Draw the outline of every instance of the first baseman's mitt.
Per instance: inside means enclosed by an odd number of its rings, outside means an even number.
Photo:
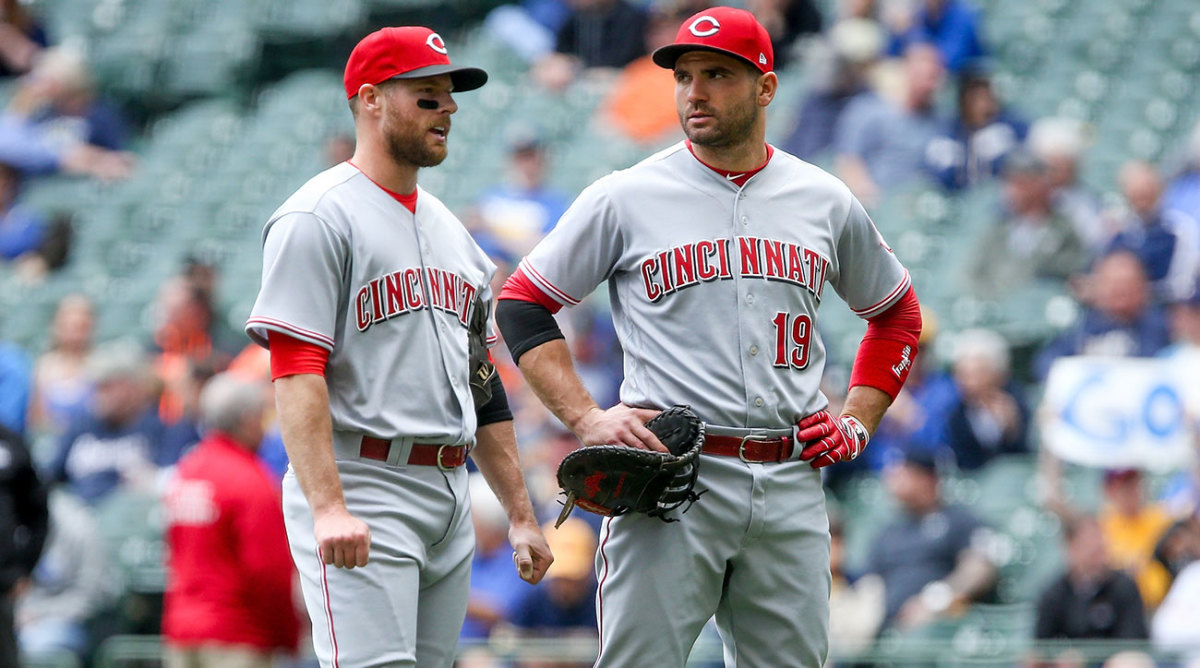
[[[480,407],[490,401],[492,394],[491,381],[496,372],[496,368],[489,357],[487,343],[487,327],[489,312],[488,303],[476,296],[471,307],[468,326],[469,362],[469,382],[475,406]]]
[[[621,445],[601,445],[580,448],[565,457],[558,468],[557,479],[567,496],[556,526],[565,521],[576,504],[587,511],[606,516],[617,516],[631,511],[644,513],[671,522],[664,514],[685,504],[689,506],[700,497],[694,490],[698,474],[699,456],[704,441],[705,425],[688,406],[677,405],[660,413],[645,424],[669,450],[669,454]]]

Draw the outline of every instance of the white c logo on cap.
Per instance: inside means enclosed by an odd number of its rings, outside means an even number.
[[[698,37],[707,37],[715,34],[720,30],[720,25],[716,18],[709,16],[701,16],[691,23],[688,29],[694,35]],[[704,30],[700,27],[702,23],[707,23],[710,27]]]
[[[432,33],[427,37],[426,44],[427,46],[436,52],[443,55],[447,55],[448,53],[445,43],[441,36],[436,33]]]

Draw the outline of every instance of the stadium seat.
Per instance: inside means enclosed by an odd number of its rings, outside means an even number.
[[[162,638],[158,636],[134,635],[115,635],[103,640],[96,653],[95,668],[160,668],[163,664],[163,645]]]

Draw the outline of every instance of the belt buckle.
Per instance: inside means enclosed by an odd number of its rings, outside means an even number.
[[[452,447],[447,444],[443,444],[438,447],[436,458],[436,465],[439,470],[445,472],[451,471],[453,467],[445,466],[442,461],[445,448]]]
[[[767,434],[760,434],[750,433],[743,436],[742,439],[742,443],[738,443],[738,459],[740,459],[747,464],[762,464],[761,459],[746,459],[746,441],[755,440],[767,440]]]

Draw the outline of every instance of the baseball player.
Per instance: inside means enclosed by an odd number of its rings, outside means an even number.
[[[345,68],[344,87],[355,122],[357,146],[352,159],[313,177],[273,214],[264,228],[262,287],[245,329],[255,341],[270,348],[279,419],[291,466],[283,481],[283,511],[293,558],[300,572],[317,657],[324,668],[379,666],[450,666],[467,605],[470,565],[474,547],[465,461],[469,451],[508,514],[514,562],[523,580],[538,583],[552,559],[531,507],[517,457],[511,416],[502,387],[494,376],[489,380],[490,399],[474,399],[470,367],[470,327],[486,316],[494,267],[448,208],[417,184],[418,168],[438,165],[446,156],[455,93],[481,87],[488,77],[481,69],[452,66],[442,37],[425,27],[397,27],[375,31],[356,45]]]
[[[767,31],[746,11],[719,6],[686,19],[674,43],[653,52],[654,63],[674,71],[676,106],[687,140],[587,187],[548,236],[525,257],[502,289],[496,317],[515,360],[540,399],[587,445],[622,443],[639,448],[664,449],[643,423],[660,409],[687,403],[708,423],[696,488],[708,491],[673,524],[636,512],[604,520],[597,560],[600,667],[682,666],[705,622],[715,614],[729,667],[820,667],[826,658],[830,579],[828,523],[818,468],[858,457],[914,362],[921,317],[908,274],[845,185],[829,174],[765,143],[765,110],[778,90]],[[602,281],[608,281],[614,323],[625,353],[621,403],[604,410],[584,390],[551,314],[584,298]],[[857,354],[842,415],[830,415],[818,387],[826,357],[816,321],[827,282],[869,327]]]

